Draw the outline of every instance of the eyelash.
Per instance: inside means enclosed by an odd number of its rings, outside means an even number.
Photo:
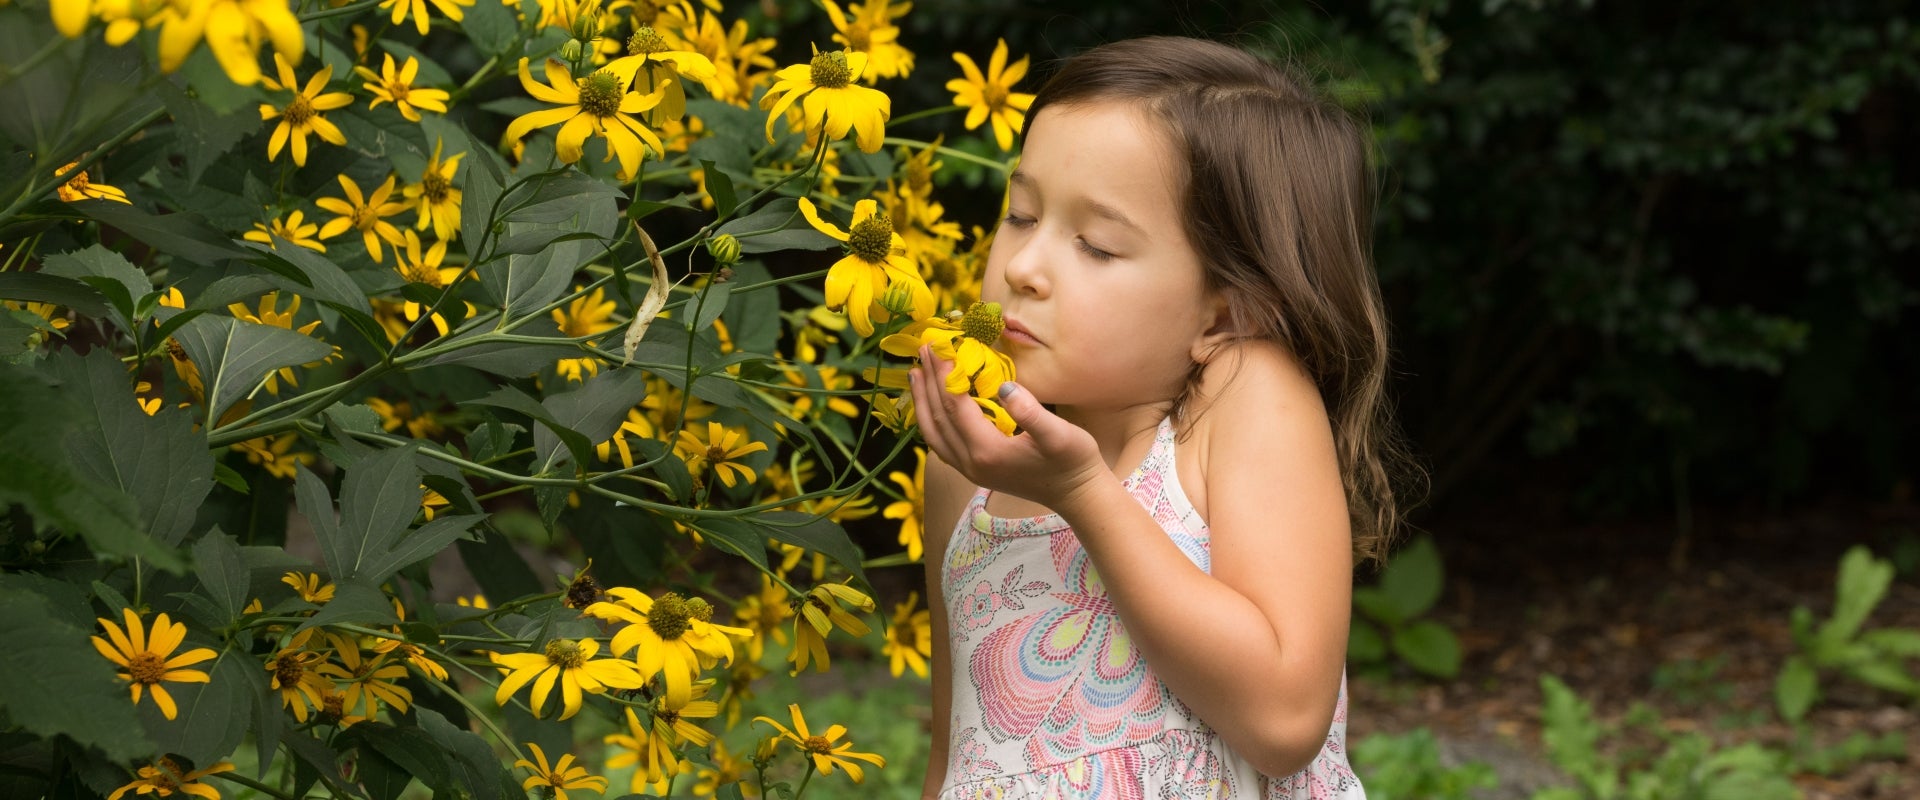
[[[1083,239],[1075,239],[1075,246],[1084,254],[1098,262],[1105,262],[1114,259],[1115,255],[1092,246]],[[1035,220],[1010,214],[1003,218],[1002,223],[1018,229],[1026,229],[1034,224]]]

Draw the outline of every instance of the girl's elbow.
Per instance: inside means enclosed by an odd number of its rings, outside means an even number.
[[[1240,753],[1257,771],[1273,777],[1290,776],[1304,769],[1319,755],[1327,739],[1327,725],[1314,726],[1305,724],[1276,724],[1264,727],[1257,735],[1258,739],[1251,747]]]

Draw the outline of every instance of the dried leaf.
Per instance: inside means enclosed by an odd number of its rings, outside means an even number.
[[[669,296],[670,288],[663,259],[650,237],[636,221],[634,226],[645,249],[653,269],[653,280],[646,296],[634,315],[624,339],[626,354],[622,362],[623,367],[630,363],[635,350],[645,335],[650,324],[663,311]]]

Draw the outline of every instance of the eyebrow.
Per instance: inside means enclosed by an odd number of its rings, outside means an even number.
[[[1132,229],[1142,234],[1146,234],[1146,229],[1134,221],[1115,206],[1092,199],[1084,201],[1089,211],[1095,215]],[[1034,179],[1027,174],[1017,169],[1009,175],[1009,184],[1017,184],[1032,190],[1037,189]]]

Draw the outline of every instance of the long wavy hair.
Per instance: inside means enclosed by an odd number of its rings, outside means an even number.
[[[1187,238],[1206,267],[1208,287],[1228,300],[1233,329],[1244,337],[1271,340],[1289,349],[1313,376],[1328,410],[1346,492],[1356,562],[1381,562],[1403,520],[1409,494],[1422,475],[1394,426],[1386,387],[1390,358],[1387,317],[1372,262],[1373,173],[1367,124],[1314,89],[1311,82],[1253,54],[1225,44],[1181,37],[1148,37],[1102,45],[1066,60],[1040,89],[1027,112],[1029,123],[1049,107],[1117,101],[1133,103],[1164,130],[1187,169],[1178,171]],[[1184,411],[1200,373],[1198,364],[1174,410]]]

